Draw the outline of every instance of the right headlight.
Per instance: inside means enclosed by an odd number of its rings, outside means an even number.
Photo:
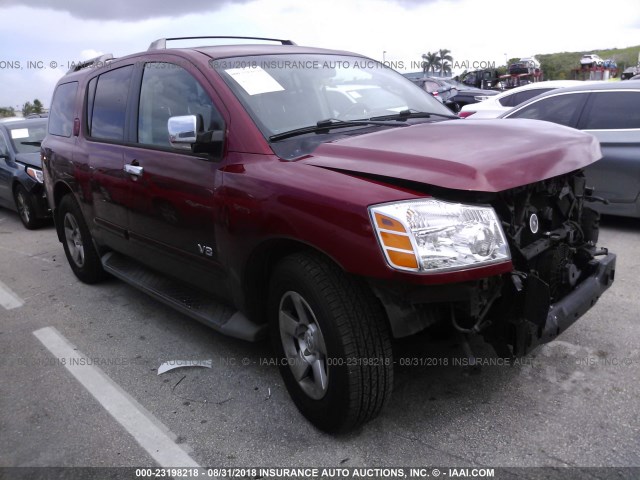
[[[379,241],[389,265],[397,269],[426,273],[469,268],[507,261],[511,259],[508,244],[496,213],[492,207],[460,204],[431,199],[406,201],[377,205],[369,207],[371,218]]]

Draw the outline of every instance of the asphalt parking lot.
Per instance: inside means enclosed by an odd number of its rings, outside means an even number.
[[[640,466],[640,329],[639,320],[640,222],[622,219],[604,219],[600,244],[619,254],[616,283],[587,315],[558,339],[515,365],[486,365],[477,373],[451,363],[463,354],[454,337],[430,341],[425,334],[395,344],[396,380],[392,402],[379,418],[351,434],[335,437],[318,432],[297,412],[284,387],[266,344],[251,344],[221,336],[114,279],[95,286],[82,285],[73,275],[51,225],[36,231],[25,231],[15,213],[0,209],[0,352],[0,466],[155,466],[156,460],[67,369],[40,340],[43,332],[56,332],[100,369],[121,394],[194,461],[203,466],[404,466],[427,465],[506,467],[529,466]],[[157,367],[166,360],[212,359],[212,368],[182,368],[157,376]],[[473,343],[480,358],[488,358],[492,351],[480,342]],[[417,357],[422,366],[399,365]]]

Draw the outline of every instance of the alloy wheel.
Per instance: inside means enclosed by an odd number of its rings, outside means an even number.
[[[83,267],[85,256],[84,247],[80,230],[77,220],[71,213],[66,213],[63,224],[66,242],[70,255],[74,262],[79,267]]]
[[[315,400],[321,399],[327,394],[329,375],[327,360],[327,350],[325,341],[313,310],[301,295],[292,291],[288,291],[283,295],[280,303],[279,316],[280,336],[289,367],[302,390],[311,398]]]

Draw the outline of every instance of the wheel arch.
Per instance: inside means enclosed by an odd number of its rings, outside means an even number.
[[[267,315],[268,287],[273,272],[278,263],[284,258],[290,255],[303,252],[318,256],[344,270],[343,266],[328,254],[313,246],[297,240],[286,238],[267,240],[252,252],[242,272],[242,289],[247,309],[251,318],[260,323],[266,323],[268,319]]]
[[[15,204],[16,198],[16,191],[18,186],[20,185],[24,187],[24,186],[17,177],[14,177],[12,181],[11,188],[11,194]],[[17,209],[17,204],[16,207]]]
[[[64,241],[64,236],[62,228],[62,224],[57,217],[58,213],[58,207],[63,198],[68,194],[73,194],[72,189],[65,183],[60,181],[54,185],[53,192],[52,213],[57,234],[59,241],[62,242]]]

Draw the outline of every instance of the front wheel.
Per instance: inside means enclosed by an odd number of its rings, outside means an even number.
[[[393,364],[390,337],[383,309],[378,300],[364,284],[348,276],[334,264],[315,254],[295,254],[284,259],[275,269],[270,286],[269,305],[271,339],[279,362],[280,371],[290,395],[301,413],[317,427],[328,432],[344,431],[357,427],[378,415],[390,397],[393,380]]]
[[[460,112],[461,108],[461,106],[459,103],[455,102],[451,102],[446,105],[452,112],[456,114]]]
[[[34,197],[21,185],[17,185],[15,191],[15,202],[19,216],[23,224],[26,228],[31,230],[37,228],[41,225],[41,221],[37,217]]]
[[[62,200],[58,208],[58,217],[63,234],[63,246],[68,262],[74,273],[82,282],[90,284],[98,282],[106,277],[106,273],[103,269],[100,258],[93,243],[92,237],[86,224],[79,206],[72,195],[68,194]]]

